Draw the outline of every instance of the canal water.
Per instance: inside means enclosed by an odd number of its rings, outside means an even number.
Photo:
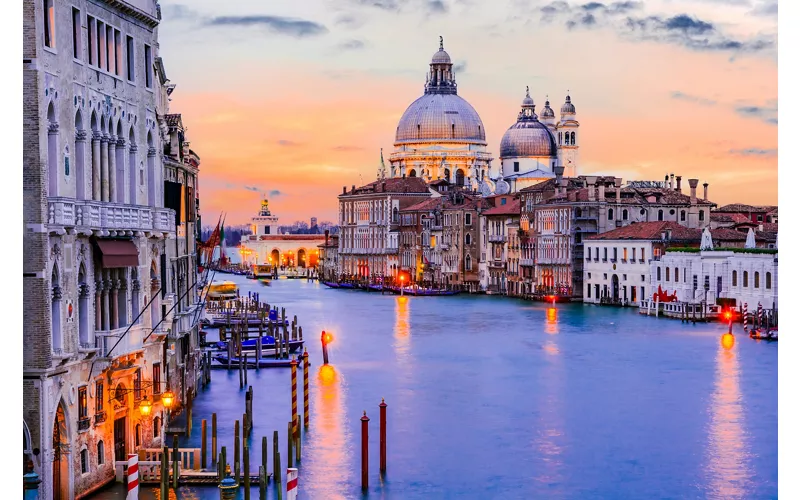
[[[269,288],[240,277],[225,277],[240,284],[242,294],[257,290],[264,301],[286,307],[289,315],[296,314],[304,331],[311,362],[311,428],[303,437],[299,497],[307,499],[348,499],[360,497],[360,419],[365,409],[369,418],[369,498],[558,498],[583,499],[704,498],[732,499],[777,498],[778,422],[777,344],[757,343],[738,331],[733,349],[723,349],[719,336],[727,330],[722,324],[683,324],[677,320],[640,316],[636,310],[573,304],[550,306],[496,296],[408,297],[332,289],[305,280],[276,280]],[[251,466],[255,471],[261,455],[261,437],[280,432],[282,461],[285,468],[287,424],[291,418],[289,369],[270,369],[248,374],[255,395]],[[237,372],[213,371],[211,385],[198,395],[194,408],[194,431],[181,446],[200,447],[200,421],[216,410],[221,445],[226,444],[232,462],[233,423],[244,411],[245,392],[239,390]],[[383,397],[388,405],[388,474],[379,477],[378,405]],[[217,488],[182,487],[176,498],[219,499]],[[329,367],[322,368],[320,330],[333,333]],[[97,498],[125,498],[121,486],[103,491]],[[143,488],[140,498],[158,498],[157,488]]]

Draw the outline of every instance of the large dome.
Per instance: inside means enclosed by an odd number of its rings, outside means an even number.
[[[545,124],[539,121],[534,111],[536,107],[526,88],[526,96],[523,101],[517,122],[508,129],[502,138],[500,145],[500,158],[526,157],[557,157],[557,146],[553,135]]]
[[[395,143],[442,141],[462,141],[486,145],[485,132],[481,118],[472,106],[465,100],[456,94],[426,93],[411,104],[404,113],[398,124]]]

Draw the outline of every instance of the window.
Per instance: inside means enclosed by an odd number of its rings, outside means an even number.
[[[153,64],[151,47],[148,45],[144,45],[145,55],[145,83],[147,88],[152,88],[152,78]],[[412,177],[416,176],[416,174],[412,169]]]
[[[559,132],[559,145],[562,145],[563,141],[562,142],[563,132]]]
[[[507,201],[507,199],[502,197],[500,205],[501,203],[501,205],[505,205]]]
[[[641,275],[641,281],[643,281],[644,283],[645,279],[645,275]]]
[[[84,448],[80,453],[80,457],[81,471],[82,474],[86,474],[89,472],[88,455],[88,450]]]
[[[614,216],[613,209],[609,209],[608,212],[608,220],[613,220],[614,218]]]
[[[710,288],[710,278],[707,274],[704,278],[704,290],[708,291]]]
[[[657,267],[657,281],[660,281],[661,279],[661,268],[659,267]]]
[[[603,248],[603,260],[606,261],[608,257],[608,248]]]
[[[693,290],[697,290],[698,286],[698,282],[697,275],[694,275],[693,278]]]
[[[591,284],[587,284],[587,298],[591,298],[591,290],[592,286]]]
[[[772,277],[771,272],[767,272],[766,275],[766,289],[771,289],[772,281]]]
[[[615,246],[613,249],[613,260],[616,261],[618,257],[617,250],[617,249]]]
[[[54,0],[43,0],[44,14],[43,18],[44,22],[44,45],[50,48],[55,48],[55,23]]]
[[[472,241],[471,235],[468,232],[465,237],[465,243],[468,245],[470,245]]]
[[[670,269],[669,267],[665,267],[666,278],[665,281],[670,281]]]
[[[628,250],[627,248],[623,248],[623,260],[627,260],[628,258]]]
[[[588,279],[591,279],[591,273],[588,273]]]
[[[682,222],[686,221],[686,211],[684,210],[683,209],[680,213],[680,219]]]
[[[763,222],[763,216],[761,215],[757,215],[757,222]]]
[[[744,287],[748,287],[748,271],[744,271],[743,274],[743,282],[742,286]]]
[[[115,75],[120,76],[123,74],[122,63],[122,36],[120,30],[114,30],[115,60],[114,58]]]
[[[142,428],[141,424],[136,424],[135,428],[134,437],[134,446],[137,448],[141,446],[141,432]]]
[[[468,271],[470,271],[472,267],[471,257],[468,254],[465,259],[465,269]]]
[[[679,282],[679,276],[680,276],[678,267],[675,267],[674,272],[674,280],[675,282]]]
[[[737,286],[737,272],[735,269],[732,273],[732,286]]]
[[[98,465],[103,465],[105,460],[104,442],[101,439],[97,444],[97,459]]]
[[[595,257],[594,255],[595,260],[598,260],[599,258],[599,247],[595,247]]]
[[[153,420],[153,436],[155,438],[159,438],[160,428],[161,427],[160,422],[161,422],[160,417],[156,416]]]
[[[700,221],[704,221],[704,212],[705,211],[701,210],[699,212],[699,219]]]
[[[659,209],[658,214],[658,221],[663,221],[663,210]]]
[[[575,145],[575,132],[571,132],[570,135],[570,143],[571,145]]]
[[[465,225],[471,225],[471,215],[472,214],[469,213],[465,214]]]
[[[519,172],[520,162],[518,161],[514,161],[513,164],[513,171],[515,172]]]
[[[141,390],[141,371],[140,369],[135,372],[133,383],[134,389],[134,400],[139,401],[142,395]]]
[[[135,55],[134,42],[132,36],[126,36],[126,43],[127,71],[127,79],[132,82],[136,81],[135,80]]]
[[[754,288],[759,288],[760,284],[760,276],[759,272],[755,272],[754,275]]]
[[[96,65],[96,35],[95,31],[96,27],[96,23],[95,19],[91,16],[87,16],[87,29],[88,41],[87,45],[88,61],[90,65]]]
[[[96,413],[101,413],[104,408],[104,385],[103,381],[96,381],[95,400],[95,409]]]
[[[645,248],[642,247],[641,249],[640,260],[643,261],[645,260]]]
[[[83,386],[78,388],[78,415],[79,419],[83,419],[88,418],[88,405],[87,390],[87,386]]]
[[[624,220],[628,220],[628,210],[626,209],[624,209],[622,213],[622,219]]]
[[[73,57],[76,59],[81,59],[81,30],[80,11],[74,7],[72,10],[73,44]]]

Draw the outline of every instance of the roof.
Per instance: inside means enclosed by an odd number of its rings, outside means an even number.
[[[405,208],[400,211],[402,212],[427,211],[435,209],[440,207],[442,203],[443,199],[441,196],[436,198],[432,198],[415,204]]]
[[[687,228],[674,221],[656,221],[652,222],[646,222],[632,223],[626,226],[604,233],[586,238],[589,240],[662,240],[662,231],[671,230],[671,239],[684,239],[689,240],[693,239],[701,234],[698,230]]]
[[[750,223],[751,219],[744,215],[740,213],[720,214],[714,211],[711,216],[711,220],[715,222],[732,223]]]
[[[487,210],[483,212],[483,215],[491,216],[494,215],[520,215],[520,203],[519,199],[513,199],[504,205],[498,205]]]
[[[418,193],[422,194],[431,192],[423,179],[418,177],[403,177],[401,178],[388,178],[384,180],[378,180],[355,189],[355,192],[349,191],[339,196],[381,193]]]
[[[735,203],[726,205],[715,210],[716,213],[723,212],[738,213],[759,212],[763,212],[770,213],[777,212],[777,206],[756,206],[739,203]]]

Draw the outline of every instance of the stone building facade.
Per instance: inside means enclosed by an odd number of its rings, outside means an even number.
[[[438,194],[430,190],[424,181],[418,177],[401,177],[375,181],[359,188],[353,187],[348,191],[345,186],[339,198],[339,247],[338,251],[339,279],[370,280],[394,279],[400,267],[399,256],[400,214],[401,210]]]
[[[24,465],[39,473],[41,498],[81,498],[115,477],[115,462],[137,448],[155,445],[161,441],[164,409],[158,398],[169,386],[181,399],[187,385],[178,383],[176,368],[190,368],[184,362],[182,334],[172,309],[177,300],[171,264],[176,255],[176,213],[164,205],[162,80],[157,75],[159,10],[155,0],[97,1],[23,1],[23,161],[23,237],[25,248],[23,267],[23,323]],[[152,404],[152,413],[147,417],[138,409],[146,397]]]
[[[485,273],[482,280],[482,289],[492,293],[511,294],[510,276],[518,264],[518,257],[514,251],[519,223],[520,206],[518,198],[512,195],[496,195],[486,199],[489,203],[493,205],[481,214],[482,227],[481,242],[481,262],[485,264]]]
[[[319,264],[318,271],[320,279],[324,281],[335,281],[338,277],[338,235],[329,235],[326,230],[325,241],[317,246],[319,253]]]

